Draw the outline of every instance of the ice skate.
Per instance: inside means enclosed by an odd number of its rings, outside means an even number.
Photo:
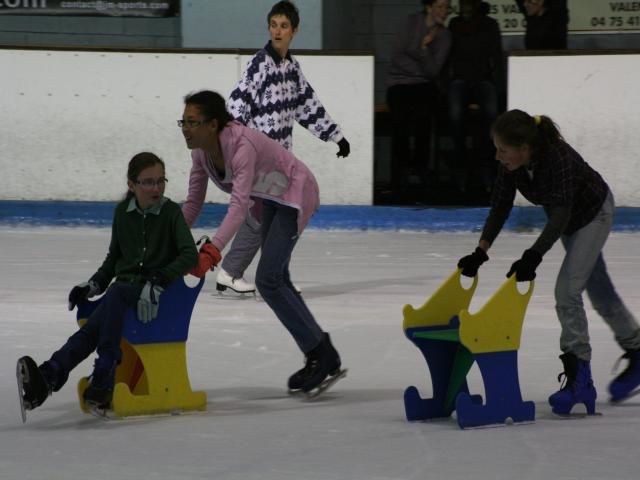
[[[324,333],[322,342],[310,352],[306,357],[306,362],[304,367],[300,370],[296,372],[289,378],[288,383],[289,393],[295,394],[300,393],[304,394],[308,398],[313,398],[321,394],[346,375],[347,370],[341,368],[341,361],[338,353],[333,346],[328,333]]]
[[[216,289],[219,295],[221,295],[228,290],[228,289],[242,297],[247,296],[255,296],[256,289],[255,285],[246,281],[243,277],[235,278],[223,269],[220,269],[216,282]]]
[[[564,366],[564,372],[557,377],[559,382],[564,375],[565,384],[559,391],[551,395],[548,400],[554,414],[565,417],[574,415],[571,411],[575,405],[580,403],[584,404],[588,415],[596,415],[595,408],[595,401],[597,397],[597,393],[592,380],[589,362],[578,359],[573,353],[566,353],[560,356]],[[583,413],[576,416],[585,416]]]
[[[90,377],[89,384],[83,395],[83,399],[88,408],[95,411],[106,410],[110,409],[113,394],[115,375],[116,362],[109,359],[104,359],[100,357],[95,361],[93,373]]]
[[[52,389],[46,377],[41,369],[32,358],[28,356],[23,356],[17,362],[16,369],[16,373],[21,411],[22,421],[26,423],[26,411],[35,409],[43,403],[51,393]]]
[[[622,356],[618,362],[622,359],[627,359],[628,363],[627,368],[613,380],[609,386],[609,392],[611,395],[610,401],[614,403],[621,402],[640,393],[640,349],[633,351],[628,351]]]

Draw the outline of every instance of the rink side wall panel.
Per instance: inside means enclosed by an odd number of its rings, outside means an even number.
[[[0,49],[0,68],[3,73],[3,87],[0,92],[0,102],[6,122],[0,133],[0,169],[3,179],[0,200],[112,201],[121,197],[126,188],[126,166],[131,157],[141,151],[152,151],[165,160],[169,182],[166,195],[181,203],[186,197],[191,158],[175,120],[181,118],[186,94],[203,89],[215,90],[227,98],[252,55],[247,52],[178,51],[173,52],[137,51]],[[320,184],[322,203],[345,205],[371,205],[373,200],[373,56],[364,54],[329,55],[300,51],[297,57],[306,76],[329,113],[341,127],[351,144],[351,155],[346,159],[336,158],[337,146],[334,142],[322,142],[297,124],[294,130],[294,153],[310,167]],[[228,202],[227,196],[210,187],[207,197],[208,202]]]
[[[170,182],[166,194],[177,201],[185,200],[190,157],[175,121],[182,114],[184,94],[205,88],[214,89],[227,96],[251,57],[248,52],[175,51],[160,52],[0,49],[0,67],[4,73],[0,101],[7,121],[0,131],[0,167],[3,177],[0,200],[114,201],[124,193],[126,163],[135,152],[151,150],[165,159]],[[547,114],[559,125],[564,136],[609,183],[619,206],[640,207],[640,190],[636,186],[640,164],[637,107],[640,103],[640,53],[616,51],[603,54],[530,55],[526,53],[509,57],[508,108],[521,108],[533,114]],[[371,205],[373,194],[373,55],[327,55],[302,51],[297,55],[307,76],[330,114],[342,127],[353,148],[348,159],[336,159],[337,145],[320,141],[298,126],[294,133],[294,153],[310,166],[320,183],[322,203],[336,205]],[[228,197],[209,188],[207,201],[226,203]],[[521,197],[517,204],[528,205]]]
[[[640,52],[618,51],[584,53],[577,50],[564,55],[539,55],[523,53],[509,56],[508,109],[521,109],[533,115],[547,115],[557,123],[564,137],[583,157],[594,168],[605,178],[613,193],[618,206],[640,207],[640,134]],[[522,205],[529,204],[520,196],[517,204]]]

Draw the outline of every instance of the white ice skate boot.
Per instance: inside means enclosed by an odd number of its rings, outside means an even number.
[[[244,280],[242,277],[238,278],[234,278],[227,272],[223,269],[220,269],[217,278],[216,288],[219,293],[224,292],[228,288],[237,293],[242,294],[255,294],[256,289],[255,285]]]

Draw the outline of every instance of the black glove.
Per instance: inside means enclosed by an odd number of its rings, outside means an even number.
[[[69,294],[68,299],[68,308],[70,311],[73,310],[78,303],[81,303],[94,296],[102,292],[97,282],[90,280],[90,281],[79,284],[73,287]]]
[[[481,247],[477,247],[473,253],[464,257],[459,260],[458,265],[457,263],[458,268],[462,268],[462,274],[468,277],[475,277],[477,273],[480,266],[489,259],[487,254]]]
[[[516,281],[532,281],[536,276],[535,270],[542,260],[542,255],[536,251],[531,249],[528,249],[523,252],[522,258],[513,263],[509,271],[506,276],[509,277],[514,273],[516,274]]]
[[[343,138],[338,142],[339,150],[336,155],[338,157],[347,157],[350,153],[350,145],[348,141],[344,138]]]

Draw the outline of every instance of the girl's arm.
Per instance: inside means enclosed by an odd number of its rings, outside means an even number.
[[[180,209],[176,206],[175,210],[171,212],[172,218],[170,223],[171,227],[170,232],[173,236],[173,240],[176,246],[178,254],[169,264],[159,270],[167,284],[171,283],[177,278],[186,274],[198,264],[198,252],[196,247],[190,230]]]
[[[253,145],[248,141],[242,141],[231,160],[233,175],[233,185],[228,210],[216,233],[211,240],[218,249],[221,252],[241,226],[249,212],[251,201],[250,197],[254,182],[256,161],[258,153]]]
[[[182,207],[182,212],[187,225],[191,228],[200,214],[205,200],[209,178],[208,174],[202,165],[202,161],[205,153],[200,150],[194,150],[192,153],[192,167],[190,173],[189,180],[188,195]]]

